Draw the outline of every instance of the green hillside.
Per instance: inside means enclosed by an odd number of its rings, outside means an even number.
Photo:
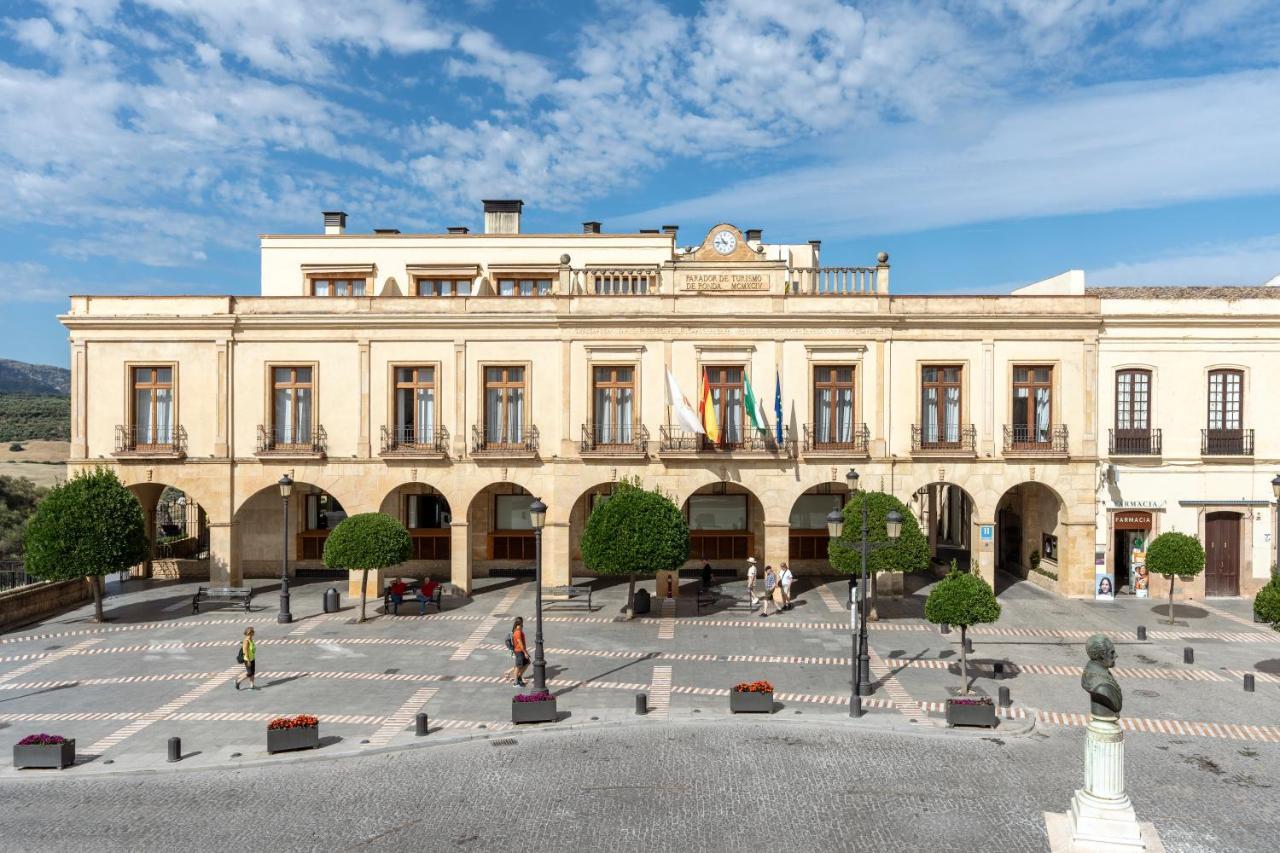
[[[0,393],[0,442],[36,440],[53,440],[70,441],[70,397],[62,396]]]

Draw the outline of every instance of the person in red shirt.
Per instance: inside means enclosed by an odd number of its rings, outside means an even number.
[[[514,665],[503,673],[504,677],[512,677],[516,686],[525,686],[523,676],[529,662],[525,637],[523,630],[523,617],[516,617],[513,624],[512,630],[507,640],[507,647],[514,655]]]
[[[392,614],[398,614],[398,607],[403,601],[408,588],[401,578],[397,578],[388,590],[392,607]]]
[[[418,590],[416,596],[420,606],[420,615],[425,615],[427,602],[432,601],[436,590],[440,586],[437,582],[429,578],[425,578]]]

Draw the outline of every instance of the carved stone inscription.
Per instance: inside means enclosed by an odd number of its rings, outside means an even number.
[[[762,273],[725,273],[690,273],[684,276],[684,289],[690,291],[761,291],[769,289],[769,277]]]

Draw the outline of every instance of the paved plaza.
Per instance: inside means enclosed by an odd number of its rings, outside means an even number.
[[[1007,685],[1014,703],[995,732],[948,731],[941,723],[942,703],[958,684],[958,631],[943,635],[920,617],[928,581],[920,578],[904,600],[885,600],[871,632],[877,691],[863,720],[849,720],[850,631],[843,580],[803,585],[794,611],[764,618],[737,608],[696,610],[691,580],[677,607],[627,622],[619,618],[627,584],[597,581],[593,609],[548,601],[545,624],[548,671],[561,719],[553,727],[511,729],[504,638],[513,615],[523,615],[532,645],[534,587],[527,578],[489,578],[471,599],[447,599],[444,614],[384,616],[375,600],[362,626],[350,601],[338,615],[320,612],[325,580],[293,585],[294,624],[276,624],[277,585],[259,580],[251,613],[231,608],[191,615],[192,584],[131,581],[107,599],[108,624],[95,626],[88,607],[0,637],[0,727],[11,740],[41,730],[77,738],[78,765],[60,773],[0,768],[0,791],[20,808],[6,810],[0,838],[4,849],[165,849],[187,849],[270,838],[269,849],[540,846],[581,847],[608,837],[627,849],[740,846],[755,838],[781,849],[1045,849],[1042,811],[1063,811],[1081,779],[1086,697],[1078,684],[1085,637],[1102,630],[1117,643],[1128,736],[1130,789],[1141,819],[1154,821],[1169,850],[1271,849],[1278,822],[1270,803],[1280,786],[1280,635],[1248,621],[1248,601],[1179,603],[1169,627],[1159,600],[1075,601],[1018,582],[1001,589],[1002,620],[973,632],[976,690],[992,695]],[[267,756],[264,723],[280,714],[313,713],[321,719],[321,750]],[[751,720],[727,714],[729,687],[763,677],[777,686],[775,715]],[[29,810],[65,792],[71,803],[97,802],[92,819],[108,829],[89,838]],[[236,644],[246,624],[258,629],[258,691],[234,691]],[[253,792],[241,826],[218,807],[241,784]],[[771,820],[766,789],[777,781],[790,818]],[[431,717],[430,735],[415,737],[412,717],[422,709]],[[277,822],[270,817],[301,798],[316,804]],[[184,760],[165,762],[166,740],[182,737]],[[189,827],[165,823],[158,808],[191,817]],[[314,819],[332,843],[298,835]],[[647,692],[651,713],[636,717],[633,694]],[[1256,693],[1241,689],[1245,672],[1256,676]],[[520,791],[509,799],[503,793],[508,775]]]

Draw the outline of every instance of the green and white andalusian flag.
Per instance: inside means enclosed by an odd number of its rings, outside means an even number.
[[[767,431],[767,425],[761,403],[755,395],[749,379],[744,372],[745,397],[744,406],[753,428],[762,431]]]

